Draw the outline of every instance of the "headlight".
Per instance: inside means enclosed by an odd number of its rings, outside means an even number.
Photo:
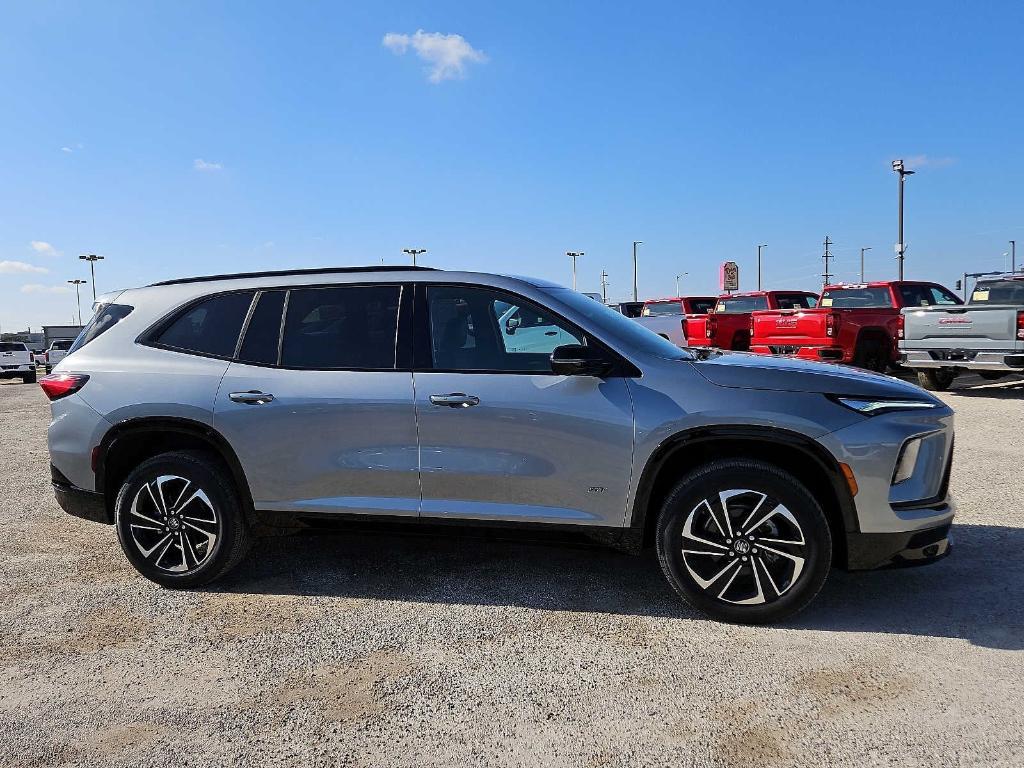
[[[851,409],[867,415],[872,416],[887,412],[901,410],[908,410],[931,409],[937,407],[937,403],[917,400],[876,400],[842,397],[834,397],[835,401]]]

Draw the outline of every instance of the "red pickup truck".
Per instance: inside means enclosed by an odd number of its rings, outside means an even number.
[[[750,351],[762,354],[786,354],[808,359],[847,363],[880,372],[897,361],[901,308],[907,307],[962,303],[960,299],[943,286],[934,283],[909,281],[890,281],[859,284],[825,285],[816,309],[797,309],[753,312],[750,322],[751,340]]]
[[[718,347],[724,349],[746,351],[750,345],[750,321],[751,313],[758,310],[787,309],[804,309],[814,307],[818,299],[817,294],[801,291],[759,291],[753,292],[726,294],[719,296],[712,312],[706,315],[686,316],[684,328],[688,346]]]

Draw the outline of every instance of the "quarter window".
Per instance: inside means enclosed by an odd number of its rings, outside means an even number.
[[[396,365],[396,350],[400,285],[371,286],[348,285],[342,286],[293,290],[289,292],[281,354],[281,364],[287,367],[315,369],[394,369]]]
[[[157,344],[178,350],[220,357],[233,357],[242,326],[254,294],[253,290],[217,295],[191,306],[171,322],[155,339]]]
[[[568,344],[586,344],[585,337],[574,331],[548,311],[518,297],[484,288],[445,286],[428,286],[427,297],[430,321],[433,367],[442,370],[530,373],[550,373],[550,355],[556,347]]]

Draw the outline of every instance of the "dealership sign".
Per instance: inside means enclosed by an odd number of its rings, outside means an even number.
[[[738,265],[734,262],[728,261],[721,264],[720,271],[720,287],[722,291],[734,291],[739,290],[739,270]]]

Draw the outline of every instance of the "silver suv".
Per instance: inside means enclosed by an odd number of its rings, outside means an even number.
[[[879,375],[799,360],[682,349],[578,292],[537,280],[463,272],[372,268],[287,271],[176,280],[107,295],[65,359],[41,383],[52,404],[49,445],[56,498],[68,513],[114,525],[125,555],[143,576],[167,587],[196,587],[225,574],[243,558],[254,534],[371,516],[416,526],[441,521],[573,532],[635,553],[652,544],[668,582],[689,604],[719,619],[744,622],[774,621],[805,607],[821,588],[832,565],[853,569],[930,562],[947,554],[954,506],[947,494],[953,439],[953,413],[941,401],[915,386]]]

